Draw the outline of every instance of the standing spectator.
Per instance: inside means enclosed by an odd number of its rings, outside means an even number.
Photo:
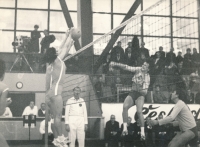
[[[48,143],[51,144],[52,144],[52,142],[54,138],[54,136],[51,128],[52,122],[50,115],[48,115]],[[42,141],[45,142],[45,120],[43,120],[40,124],[40,126],[39,131],[41,135],[42,133]]]
[[[199,64],[197,63],[200,63],[200,56],[198,52],[197,54],[197,49],[195,48],[193,48],[192,61],[194,65],[195,69],[195,71],[198,70],[199,72]]]
[[[114,145],[116,147],[117,145],[114,143],[118,143],[118,146],[121,146],[120,142],[119,141],[119,137],[120,139],[119,134],[119,122],[115,121],[115,115],[111,115],[110,118],[110,119],[107,123],[106,121],[105,134],[105,147],[108,147],[108,145],[110,146]]]
[[[192,58],[191,49],[189,48],[187,48],[187,51],[185,55],[184,56],[183,67],[186,75],[190,75],[192,73],[193,69]]]
[[[37,117],[38,111],[37,105],[36,107],[34,101],[30,101],[30,105],[25,108],[22,114],[22,116],[25,115],[36,115]]]
[[[126,48],[125,53],[124,63],[127,65],[131,66],[135,66],[136,59],[134,59],[134,55],[133,55],[131,47],[127,47],[129,48]],[[131,43],[130,41],[129,44]]]
[[[188,104],[194,104],[194,93],[191,93],[191,90],[189,89],[188,88],[187,93],[185,103]]]
[[[178,65],[181,61],[182,63],[184,58],[182,56],[182,52],[179,51],[177,56],[176,59],[176,65]]]
[[[122,61],[123,59],[124,61],[124,50],[121,46],[121,41],[118,41],[117,44],[118,45],[114,47],[111,51],[111,61],[116,61],[117,53],[121,54],[119,55]]]
[[[144,64],[145,61],[146,63],[146,57],[142,52],[138,58],[137,57],[136,65],[140,67]]]
[[[71,140],[70,147],[75,147],[75,141],[77,138],[79,145],[79,147],[84,147],[85,145],[85,131],[87,131],[88,125],[87,110],[86,105],[83,98],[80,98],[80,95],[81,91],[80,87],[76,87],[73,89],[74,95],[72,98],[68,99],[67,104],[65,110],[65,128],[68,133],[69,131],[69,137]]]
[[[122,135],[122,146],[125,147],[133,147],[134,145],[133,132],[134,134],[134,127],[133,123],[130,122],[132,122],[132,118],[130,117],[128,117],[127,126],[128,134],[123,135],[125,136]],[[123,124],[122,122],[121,129],[121,134],[123,130]]]
[[[38,111],[38,116],[41,117],[45,117],[45,113],[46,107],[45,103],[41,103],[41,107]]]
[[[147,59],[148,58],[151,57],[149,55],[149,51],[146,47],[145,49],[145,43],[143,42],[141,44],[140,53],[141,55],[143,53]]]
[[[36,26],[35,24],[34,29],[35,30],[31,31],[31,47],[30,51],[33,52],[34,52],[38,53],[39,51],[39,39],[41,36],[40,32],[38,30],[39,26],[37,24]]]
[[[160,89],[160,85],[156,85],[155,88],[155,92],[153,94],[154,103],[165,104],[163,103],[168,103],[168,98],[162,93]]]
[[[170,52],[169,51],[166,55],[166,65],[168,66],[172,63],[174,63],[175,65],[176,60],[176,56],[174,52],[174,48],[172,48],[171,47]]]
[[[161,46],[160,45],[159,49],[158,53],[159,52],[161,56],[161,59],[165,60],[165,52],[163,51],[163,47]]]
[[[132,52],[134,56],[134,59],[137,60],[137,59],[140,55],[139,41],[139,40],[135,34],[132,40]]]
[[[108,74],[109,70],[109,65],[111,61],[111,56],[109,53],[106,57],[106,58],[103,64],[102,71],[103,74]]]
[[[101,101],[100,97],[101,99],[103,95],[102,91],[103,93],[102,89],[103,87],[103,83],[102,79],[103,81],[102,77],[99,77],[99,79],[94,86],[95,88],[96,94],[99,99],[99,101]]]
[[[55,36],[53,35],[49,35],[49,34],[48,30],[44,30],[44,32],[43,32],[45,36],[40,43],[41,45],[41,52],[42,54],[46,53],[46,51],[50,46],[51,43],[55,41]]]

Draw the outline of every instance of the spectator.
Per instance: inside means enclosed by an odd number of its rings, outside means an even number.
[[[2,116],[3,117],[13,117],[13,115],[9,107],[8,106],[12,103],[12,99],[11,98],[7,98],[7,101],[6,99],[7,105],[6,103],[7,107],[6,107],[4,112]]]
[[[188,88],[187,93],[185,103],[188,104],[194,104],[194,93],[191,93],[191,90],[189,89]]]
[[[25,108],[22,114],[22,116],[25,115],[36,115],[37,117],[38,111],[37,105],[36,107],[33,101],[30,101],[30,105]]]
[[[151,119],[148,115],[148,117],[146,117],[145,127],[146,137],[146,144],[147,142],[148,146],[153,147],[155,143],[155,136],[154,127],[150,126],[149,127],[148,120],[152,120]]]
[[[117,60],[117,52],[119,54],[121,55],[119,55],[118,56],[120,56],[120,60],[124,60],[124,50],[121,46],[121,41],[118,41],[117,44],[118,45],[114,47],[111,51],[111,61],[116,61]]]
[[[45,103],[41,103],[41,107],[38,111],[38,116],[41,117],[45,117],[45,111],[46,107]]]
[[[39,51],[39,39],[41,36],[39,31],[38,30],[39,26],[37,24],[36,26],[35,24],[34,29],[35,30],[31,31],[31,46],[29,47],[31,47],[30,51],[33,52],[34,52],[38,53]]]
[[[158,126],[160,125],[154,127],[155,131],[155,141],[156,147],[166,147],[167,145],[167,141],[166,143],[167,138],[167,134],[166,136],[167,131],[166,126]],[[160,114],[157,119],[158,120],[159,120],[163,119],[163,115],[161,114]]]
[[[49,39],[49,34],[48,30],[44,30],[43,32],[45,36],[44,39],[43,37],[40,43],[41,45],[41,53],[43,54],[47,52],[45,51],[49,48],[50,44]]]
[[[96,94],[99,99],[100,102],[102,100],[100,98],[104,97],[103,96],[103,92],[102,94],[103,90],[102,92],[103,87],[103,83],[102,79],[103,81],[102,77],[99,77],[99,79],[94,86],[95,88]]]
[[[127,126],[128,134],[122,134],[121,135],[122,137],[122,146],[125,147],[133,147],[134,145],[133,135],[134,131],[134,127],[133,123],[130,122],[132,122],[132,118],[130,117],[128,117]],[[121,128],[121,132],[122,133],[123,129],[123,124],[122,122]]]
[[[137,66],[141,67],[146,60],[146,58],[144,54],[142,52],[139,57],[137,59]]]
[[[111,56],[109,53],[106,57],[106,58],[103,64],[102,70],[103,74],[108,74],[109,70],[109,65],[111,61]]]
[[[53,119],[52,121],[50,115],[48,115],[48,143],[51,144],[52,144],[53,139],[54,141],[54,137],[51,127],[52,123]],[[44,144],[45,140],[45,120],[44,120],[40,123],[40,126],[39,131],[41,135],[42,133],[42,140]]]
[[[128,42],[128,46],[125,50],[125,54],[128,54],[128,49],[131,49],[131,54],[132,52],[132,42]]]
[[[195,98],[195,102],[196,104],[200,104],[200,87],[198,91],[196,94]]]
[[[133,57],[136,61],[137,59],[140,55],[140,49],[139,44],[139,40],[135,34],[132,40],[132,49]]]
[[[176,56],[174,52],[174,48],[172,48],[171,47],[170,52],[169,51],[166,55],[166,64],[168,67],[171,63],[175,63],[176,61]]]
[[[191,50],[190,48],[187,48],[187,52],[184,56],[183,67],[185,72],[183,72],[187,75],[190,75],[193,71],[192,57]]]
[[[164,60],[165,60],[165,52],[163,51],[163,47],[161,46],[160,45],[159,49],[158,53],[159,52],[161,57],[160,58]]]
[[[13,115],[9,107],[6,107],[5,110],[4,114],[1,116],[6,117],[13,117]]]
[[[135,61],[134,56],[135,55],[133,55],[131,47],[128,47],[125,51],[125,58],[124,63],[130,66],[135,66],[136,59]],[[130,42],[129,43],[130,45]]]
[[[163,103],[168,103],[168,98],[162,93],[160,89],[160,85],[156,85],[155,88],[155,92],[153,93],[153,97],[154,103],[165,104]]]
[[[120,52],[117,52],[116,57],[115,56],[113,61],[119,63],[123,63],[124,62],[124,58],[121,56]]]
[[[178,65],[181,61],[182,63],[184,58],[182,56],[182,51],[181,53],[179,50],[178,55],[176,58],[176,65]]]
[[[75,141],[77,138],[80,147],[84,147],[85,145],[85,132],[87,131],[88,125],[88,121],[86,104],[83,98],[80,98],[80,95],[81,91],[80,87],[76,87],[73,89],[74,95],[72,98],[68,99],[67,104],[65,110],[65,128],[68,133],[69,131],[69,137],[71,140],[70,147],[75,147]]]
[[[184,75],[183,62],[182,60],[181,62],[179,62],[177,66],[177,71],[176,69],[175,74],[180,75]]]
[[[145,49],[145,43],[143,42],[141,43],[140,54],[144,54],[146,58],[147,58],[151,57],[149,55],[149,51],[146,47]]]
[[[110,118],[110,120],[106,122],[105,133],[105,147],[112,146],[114,145],[115,147],[117,146],[116,143],[118,143],[118,146],[121,146],[121,143],[119,141],[120,137],[118,136],[120,136],[119,131],[119,122],[115,121],[115,115],[111,115]]]
[[[193,48],[192,61],[194,65],[196,71],[197,69],[199,72],[199,70],[200,56],[198,52],[197,54],[197,49],[195,48]]]

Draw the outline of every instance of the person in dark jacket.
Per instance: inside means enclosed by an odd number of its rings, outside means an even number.
[[[121,143],[119,142],[120,138],[119,127],[119,122],[115,121],[115,115],[111,115],[110,118],[110,120],[106,122],[105,133],[105,145],[106,147],[111,146],[115,147],[117,146],[116,144],[118,143],[118,146],[121,146]]]
[[[41,117],[45,117],[45,111],[46,107],[45,103],[41,103],[41,107],[38,111],[38,116]]]
[[[38,53],[39,51],[39,39],[41,36],[40,32],[38,30],[39,26],[37,24],[36,26],[35,24],[34,29],[35,30],[31,31],[31,44],[30,49],[31,47],[30,52],[34,52]]]

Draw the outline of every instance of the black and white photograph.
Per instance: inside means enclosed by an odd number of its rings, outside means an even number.
[[[200,0],[0,0],[0,134],[0,147],[200,147]]]

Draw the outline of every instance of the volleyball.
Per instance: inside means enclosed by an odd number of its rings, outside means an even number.
[[[79,29],[76,28],[72,28],[71,31],[71,38],[74,40],[76,40],[80,38],[81,37],[81,33]]]

